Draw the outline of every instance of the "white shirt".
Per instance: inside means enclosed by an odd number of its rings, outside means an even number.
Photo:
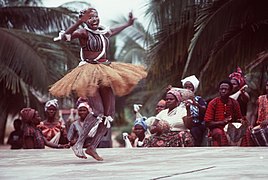
[[[182,117],[187,116],[187,111],[185,106],[182,102],[178,107],[174,108],[172,111],[168,112],[170,110],[168,109],[163,110],[156,115],[156,118],[159,119],[164,120],[168,122],[171,128],[171,131],[186,131],[187,129],[184,125]]]

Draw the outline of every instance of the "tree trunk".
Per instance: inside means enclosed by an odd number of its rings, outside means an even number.
[[[0,115],[0,144],[4,145],[2,144],[4,144],[5,133],[7,120],[8,114],[4,112],[1,112]]]

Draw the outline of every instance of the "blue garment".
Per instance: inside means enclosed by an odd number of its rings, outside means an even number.
[[[191,115],[193,118],[193,123],[195,124],[199,124],[203,123],[204,119],[204,116],[205,114],[201,112],[199,112],[199,108],[196,106],[191,105],[190,107]],[[199,96],[195,96],[194,100],[200,104],[202,106],[207,106],[207,104],[205,100]]]
[[[134,126],[139,125],[141,125],[146,132],[147,128],[147,125],[145,121],[147,119],[144,117],[140,118],[137,118],[134,123]]]

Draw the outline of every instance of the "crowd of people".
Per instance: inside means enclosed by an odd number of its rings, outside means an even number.
[[[158,102],[165,102],[165,108],[157,112],[157,115],[149,118],[143,117],[146,126],[144,125],[143,132],[148,134],[139,137],[144,137],[139,139],[140,145],[136,146],[134,142],[135,138],[136,124],[135,122],[132,132],[128,136],[127,140],[129,140],[133,147],[176,147],[199,146],[268,146],[268,139],[262,138],[267,136],[268,126],[267,128],[268,120],[268,80],[266,83],[266,94],[259,96],[257,103],[257,121],[253,120],[247,119],[247,105],[250,99],[249,93],[246,90],[247,85],[241,69],[237,67],[237,71],[229,75],[229,77],[218,83],[218,96],[208,102],[200,96],[187,94],[183,89],[169,86],[165,99]],[[199,80],[193,75],[181,80],[182,88],[189,90],[195,94],[199,84]],[[140,114],[135,117],[142,117]]]
[[[77,107],[79,118],[72,122],[68,130],[63,122],[59,120],[58,115],[59,106],[56,99],[48,101],[45,105],[46,119],[42,122],[37,110],[30,108],[23,108],[20,113],[21,119],[14,121],[15,131],[11,133],[8,141],[12,149],[24,148],[28,149],[37,148],[42,149],[46,146],[53,148],[71,148],[77,157],[87,159],[86,154],[99,161],[104,160],[99,155],[96,150],[101,140],[111,127],[115,111],[115,96],[123,96],[129,94],[139,81],[147,76],[147,72],[143,66],[110,61],[107,56],[107,48],[109,44],[109,38],[117,34],[133,24],[135,20],[131,12],[126,23],[113,29],[109,29],[99,26],[99,18],[97,10],[93,8],[88,8],[80,12],[78,20],[64,32],[62,32],[56,40],[70,41],[77,38],[81,46],[80,51],[81,61],[77,67],[72,70],[50,88],[49,92],[56,97],[68,96],[73,93],[80,97],[77,102]],[[230,124],[237,122],[243,125],[240,145],[247,146],[252,145],[251,139],[260,146],[259,137],[260,129],[267,128],[268,120],[268,80],[266,84],[266,94],[258,98],[258,117],[256,123],[250,125],[246,119],[247,105],[250,97],[245,89],[246,85],[241,70],[236,71],[230,75],[228,80],[221,81],[218,86],[219,96],[207,103],[202,97],[195,95],[199,85],[199,80],[193,75],[181,80],[182,88],[168,86],[164,99],[160,100],[156,107],[156,115],[148,118],[143,116],[139,113],[139,105],[135,108],[136,117],[132,131],[128,137],[131,147],[191,147],[204,145],[204,137],[208,136],[212,146],[229,146],[230,141],[234,141],[232,129]]]

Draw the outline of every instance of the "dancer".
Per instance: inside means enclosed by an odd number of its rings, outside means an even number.
[[[109,30],[99,26],[99,18],[97,10],[93,8],[89,8],[80,12],[78,21],[63,33],[61,34],[60,39],[67,41],[74,39],[78,39],[81,47],[80,55],[81,57],[81,61],[78,66],[51,87],[50,92],[52,95],[60,97],[63,96],[67,96],[74,91],[79,97],[88,98],[90,107],[92,107],[93,113],[90,113],[85,120],[83,128],[83,132],[76,143],[72,148],[76,156],[83,158],[87,158],[82,149],[85,139],[90,131],[95,134],[89,147],[87,148],[86,153],[97,160],[104,160],[96,153],[96,148],[102,138],[110,127],[110,123],[114,115],[115,107],[115,95],[120,96],[127,95],[141,79],[145,78],[147,74],[143,66],[134,65],[125,63],[111,62],[107,59],[107,49],[109,37],[117,34],[134,23],[135,19],[132,15],[132,13],[129,14],[129,19],[127,23],[116,28]],[[80,25],[84,25],[84,28],[78,29]]]

